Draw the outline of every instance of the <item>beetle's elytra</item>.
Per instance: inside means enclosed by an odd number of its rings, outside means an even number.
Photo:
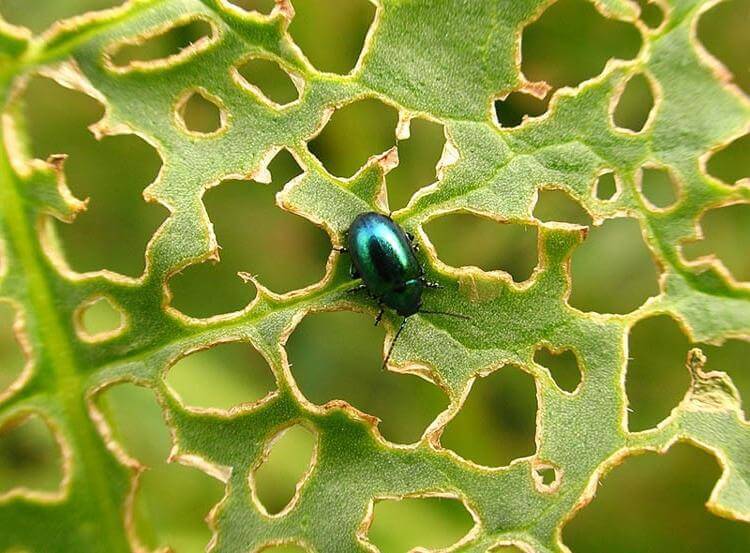
[[[347,231],[347,250],[352,258],[352,277],[362,279],[362,283],[350,291],[366,290],[370,296],[377,300],[381,308],[376,320],[377,325],[383,314],[383,307],[388,307],[404,318],[392,342],[384,362],[385,367],[392,350],[408,318],[418,312],[453,316],[468,319],[462,315],[437,311],[427,311],[422,308],[422,296],[425,289],[439,287],[434,283],[428,282],[425,278],[423,268],[416,255],[412,237],[388,216],[375,212],[364,212],[356,217]]]

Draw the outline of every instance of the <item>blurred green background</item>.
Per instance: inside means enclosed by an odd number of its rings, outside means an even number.
[[[97,143],[85,128],[102,116],[102,107],[87,97],[36,77],[26,91],[26,115],[34,156],[69,153],[66,174],[76,196],[91,198],[90,209],[71,225],[56,224],[69,264],[78,272],[106,268],[130,275],[141,274],[146,243],[166,215],[166,209],[144,202],[140,192],[157,174],[161,161],[153,149],[135,136],[109,137]],[[564,540],[575,552],[750,552],[750,526],[711,516],[703,506],[720,471],[714,457],[687,445],[677,445],[664,457],[651,454],[629,459],[605,478],[595,500],[564,529]],[[242,308],[256,292],[236,277],[237,270],[257,274],[262,283],[280,293],[319,281],[331,246],[325,233],[304,219],[276,208],[273,195],[301,170],[284,151],[271,162],[272,184],[230,180],[206,193],[204,200],[222,249],[222,262],[191,267],[170,281],[174,307],[199,318]],[[380,371],[384,330],[373,327],[371,317],[356,313],[318,313],[305,318],[289,339],[288,351],[295,378],[306,397],[319,404],[338,397],[380,418],[383,436],[397,443],[413,443],[448,402],[442,391],[418,377]],[[202,551],[210,535],[202,519],[223,494],[218,482],[195,470],[166,462],[170,439],[152,394],[133,385],[120,385],[104,394],[109,420],[128,452],[150,466],[137,499],[138,530],[148,546],[171,545],[178,552]],[[398,144],[401,163],[387,178],[391,208],[403,207],[417,189],[433,182],[444,139],[440,124],[414,120],[410,139],[395,142],[396,110],[375,100],[365,100],[341,109],[309,147],[334,175],[349,176],[370,156]],[[561,0],[523,33],[523,70],[531,80],[546,80],[555,88],[574,85],[599,73],[610,57],[633,58],[642,44],[634,26],[602,18],[586,0]],[[515,367],[508,367],[477,382],[464,408],[443,434],[444,445],[477,462],[497,467],[534,452],[535,387],[530,376]],[[572,306],[602,312],[628,312],[657,292],[657,271],[634,220],[616,219],[594,228],[573,257]],[[683,363],[690,344],[676,322],[665,316],[644,320],[631,330],[627,389],[631,406],[630,427],[636,431],[658,424],[683,395],[689,382]],[[226,407],[261,398],[275,384],[262,358],[247,344],[227,344],[183,358],[169,373],[169,381],[189,405]],[[501,224],[458,214],[432,222],[426,229],[445,263],[507,270],[518,283],[528,278],[537,262],[535,226]],[[344,73],[354,66],[375,10],[366,0],[293,0],[297,15],[291,27],[292,35],[317,68]],[[466,511],[455,500],[410,500],[378,503],[370,538],[385,552],[402,552],[416,546],[441,547],[457,541],[472,525]],[[59,454],[43,422],[32,418],[0,434],[0,493],[18,485],[54,490],[60,478]],[[750,94],[750,0],[731,0],[707,11],[697,29],[704,46],[730,69],[738,86]],[[701,220],[706,239],[684,247],[688,259],[715,252],[738,280],[750,281],[750,205],[712,210]],[[277,441],[270,458],[256,476],[258,497],[271,513],[282,510],[308,465],[314,441],[309,431],[296,426]],[[0,0],[0,12],[9,21],[41,32],[58,18],[120,4],[115,0]],[[721,347],[706,346],[710,368],[729,372],[744,398],[750,397],[750,344],[734,340]],[[708,172],[729,184],[750,176],[750,139],[747,135],[711,157]],[[646,78],[633,80],[614,116],[619,127],[642,128],[654,99]],[[24,359],[12,337],[13,309],[0,303],[0,390],[19,374]],[[534,215],[540,219],[592,224],[584,209],[561,191],[543,191]],[[524,114],[541,115],[548,102],[514,93],[496,105],[500,124],[519,125]],[[574,356],[538,351],[537,362],[549,368],[561,388],[572,391],[581,379]],[[676,196],[667,174],[651,170],[644,175],[643,194],[656,206],[671,205]],[[149,46],[144,55],[158,57],[196,39],[196,29],[184,28]],[[86,312],[85,325],[92,335],[117,325],[118,318],[104,302]],[[268,94],[290,92],[275,72],[259,70],[253,77]],[[211,106],[199,105],[185,115],[198,127],[211,126]],[[644,22],[654,28],[664,19],[659,7],[641,0]],[[231,0],[242,8],[269,12],[272,0]],[[613,175],[603,176],[596,193],[604,199],[615,193]]]

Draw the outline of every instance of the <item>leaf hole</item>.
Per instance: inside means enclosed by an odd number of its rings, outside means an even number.
[[[675,320],[666,315],[647,318],[637,322],[630,330],[629,337],[626,389],[628,401],[628,427],[630,431],[641,431],[655,426],[669,415],[671,411],[683,398],[690,385],[689,373],[685,368],[685,361],[690,343]]]
[[[24,120],[29,136],[32,156],[41,159],[63,152],[69,155],[64,167],[68,185],[76,197],[90,199],[87,210],[79,214],[71,225],[54,219],[50,230],[60,244],[66,263],[74,270],[80,273],[106,269],[128,276],[139,276],[145,268],[145,245],[169,213],[162,205],[144,202],[141,191],[154,180],[162,167],[161,157],[153,147],[136,135],[107,136],[98,142],[89,131],[88,126],[100,120],[103,114],[103,105],[85,94],[65,88],[48,78],[33,77],[23,94]]]
[[[738,237],[750,237],[750,203],[739,203],[707,210],[699,220],[699,225],[703,239],[682,243],[682,253],[687,260],[697,260],[702,257],[715,255],[728,270],[736,281],[750,282],[750,259],[745,248],[738,248]]]
[[[617,128],[638,133],[643,130],[654,108],[654,96],[650,80],[642,73],[637,73],[629,78],[624,88],[616,100],[616,107],[612,113],[613,123]]]
[[[131,383],[118,383],[105,389],[96,396],[96,405],[104,414],[113,437],[128,455],[149,466],[156,466],[168,457],[171,446],[171,438],[162,417],[162,411],[151,390]],[[133,417],[133,413],[138,413],[138,417]]]
[[[150,551],[169,545],[173,550],[197,552],[204,550],[212,535],[204,520],[210,509],[223,497],[224,485],[199,470],[166,461],[172,445],[171,437],[163,418],[161,409],[152,391],[143,387],[128,383],[120,383],[107,388],[96,397],[96,405],[104,414],[113,438],[132,457],[146,465],[147,470],[141,474],[132,509],[135,523],[135,531],[140,539]],[[175,491],[179,489],[179,500],[175,500]]]
[[[632,327],[629,334],[628,359],[626,382],[626,390],[629,407],[629,431],[640,431],[654,427],[670,414],[672,410],[682,400],[690,385],[689,374],[685,367],[686,355],[690,348],[698,346],[707,357],[706,371],[721,371],[729,374],[744,400],[750,397],[750,374],[744,369],[750,352],[750,342],[739,340],[729,340],[720,346],[691,343],[677,321],[666,314],[642,319]]]
[[[707,161],[706,165],[706,169],[708,173],[725,183],[731,185],[737,185],[741,180],[746,179],[750,180],[750,134],[745,134],[730,143],[711,155]]]
[[[320,312],[306,316],[290,336],[287,348],[294,378],[304,395],[313,403],[322,405],[332,400],[345,400],[359,410],[378,417],[382,420],[379,430],[386,439],[396,443],[412,443],[418,440],[435,417],[447,407],[448,399],[439,387],[413,374],[402,374],[382,370],[385,331],[382,325],[374,327],[372,315],[350,312]]]
[[[476,266],[486,271],[502,270],[510,274],[515,282],[522,282],[530,278],[538,262],[537,247],[537,227],[531,224],[498,222],[488,218],[472,214],[462,213],[454,213],[435,218],[427,223],[425,230],[443,262],[453,267]]]
[[[571,550],[582,553],[602,551],[602,544],[608,543],[607,550],[620,552],[647,551],[708,551],[739,552],[747,548],[740,544],[750,544],[750,530],[746,523],[730,520],[711,514],[704,505],[721,473],[716,460],[711,454],[686,444],[676,444],[663,456],[653,453],[630,457],[611,471],[598,488],[596,498],[563,527],[563,541]]]
[[[185,405],[194,408],[210,408],[226,410],[233,407],[258,401],[277,388],[275,379],[265,358],[248,342],[230,342],[219,344],[205,350],[196,351],[181,358],[169,369],[166,380],[170,387],[175,390]]]
[[[26,414],[5,422],[0,428],[0,496],[12,491],[27,490],[34,493],[55,494],[61,491],[64,475],[62,452],[51,427],[42,417],[36,414]]]
[[[227,2],[248,12],[256,12],[265,15],[270,14],[276,4],[275,0],[224,0]]]
[[[614,200],[619,192],[619,188],[615,174],[611,171],[607,171],[598,176],[594,186],[594,195],[597,199],[605,201]]]
[[[677,202],[679,198],[679,187],[675,176],[670,170],[660,167],[642,167],[640,173],[640,191],[649,206],[652,210],[661,210],[673,207]]]
[[[292,38],[312,64],[320,71],[342,74],[349,73],[355,66],[362,52],[366,36],[375,18],[375,6],[367,0],[349,0],[345,2],[338,0],[294,0],[295,17],[288,28]],[[335,37],[335,41],[321,40],[321,37]]]
[[[529,118],[539,117],[546,113],[548,109],[549,97],[541,99],[527,93],[518,91],[510,93],[503,101],[499,99],[495,101],[495,110],[498,121],[503,128],[513,128],[520,125]]]
[[[593,311],[601,313],[628,313],[639,307],[650,297],[659,294],[658,273],[657,267],[645,243],[638,220],[622,217],[606,220],[602,225],[591,227],[587,239],[573,252],[571,268],[572,287],[569,303],[572,307],[585,311]]]
[[[436,167],[441,157],[445,142],[444,126],[440,124],[423,119],[412,119],[410,123],[410,135],[408,139],[400,140],[398,144],[399,164],[385,176],[388,190],[388,204],[390,209],[394,211],[406,206],[413,195],[423,187],[436,182]]]
[[[227,116],[218,99],[203,90],[196,90],[189,93],[180,100],[177,105],[177,118],[185,130],[198,135],[209,136],[216,134],[227,126]]]
[[[470,392],[459,412],[447,425],[441,439],[442,446],[452,450],[462,457],[484,466],[493,467],[505,466],[515,459],[531,455],[536,451],[535,436],[537,403],[535,380],[531,375],[515,365],[507,365],[487,376],[478,378],[474,382]]]
[[[652,0],[638,0],[640,11],[639,19],[645,23],[648,28],[653,29],[659,28],[665,19],[665,15],[661,6]]]
[[[401,499],[381,499],[375,501],[372,521],[367,534],[368,539],[382,553],[402,553],[406,551],[425,551],[444,550],[457,543],[469,533],[474,525],[473,519],[463,502],[456,498],[440,497],[409,497]]]
[[[603,69],[607,61],[613,58],[628,60],[636,56],[641,46],[641,35],[633,24],[606,18],[598,12],[592,3],[586,0],[561,0],[548,7],[540,17],[524,29],[522,39],[522,73],[532,82],[545,81],[555,89],[565,86],[574,86],[599,74]]]
[[[0,10],[4,19],[11,24],[26,27],[36,34],[40,34],[55,22],[94,11],[104,10],[122,5],[126,0],[78,0],[74,2],[53,2],[45,3],[43,7],[39,6],[29,9],[29,0],[1,0],[0,5]]]
[[[84,302],[77,310],[75,315],[77,335],[85,342],[97,342],[113,338],[125,329],[126,319],[125,314],[120,307],[109,298],[101,296],[92,298]]]
[[[19,337],[20,329],[17,325],[19,315],[11,304],[4,302],[0,302],[0,396],[2,396],[11,385],[18,380],[22,373],[26,362],[26,356],[19,341]]]
[[[719,346],[700,344],[701,349],[707,357],[707,361],[704,371],[720,371],[729,374],[741,396],[746,412],[750,401],[750,373],[747,369],[747,361],[750,357],[750,341],[735,339],[726,341]]]
[[[281,150],[267,166],[273,179],[270,184],[244,180],[227,180],[204,193],[203,201],[212,224],[220,249],[220,263],[206,262],[190,266],[171,278],[169,284],[173,298],[171,304],[175,309],[194,317],[206,317],[236,311],[245,307],[255,296],[253,285],[243,282],[237,275],[238,271],[254,274],[263,285],[279,293],[299,289],[319,281],[325,274],[326,261],[331,251],[331,244],[328,234],[305,218],[281,209],[276,204],[276,195],[286,183],[302,171],[288,150]],[[205,290],[212,290],[213,294],[206,294]]]
[[[337,109],[317,136],[308,143],[309,151],[318,158],[329,173],[339,177],[351,177],[371,156],[384,152],[395,144],[395,132],[398,116],[396,109],[376,99],[368,98],[347,104]]]
[[[250,304],[255,297],[257,292],[254,285],[241,279],[231,267],[223,261],[217,263],[213,259],[201,263],[188,266],[170,277],[168,284],[170,306],[184,315],[195,318],[206,318],[240,311]],[[206,294],[206,290],[211,290],[212,294]]]
[[[543,492],[550,493],[555,491],[560,487],[561,475],[557,468],[548,464],[540,464],[533,468],[533,476],[537,489]]]
[[[591,217],[578,201],[573,198],[569,193],[563,190],[555,189],[539,189],[538,194],[537,201],[534,208],[533,214],[535,218],[543,222],[562,222],[584,226],[589,226],[592,224]]]
[[[277,433],[267,444],[261,464],[252,473],[252,488],[258,500],[267,514],[275,515],[292,508],[295,496],[301,488],[314,465],[317,435],[301,424],[296,424]]]
[[[576,391],[582,380],[582,374],[579,362],[577,357],[571,349],[564,349],[560,351],[554,351],[545,346],[541,346],[535,351],[534,358],[535,363],[548,369],[553,379],[559,388],[567,392],[572,393]]]
[[[253,57],[244,62],[236,68],[238,79],[242,86],[250,90],[276,107],[283,107],[297,100],[300,96],[300,92],[304,82],[301,77],[294,77],[276,61],[267,58]]]
[[[733,80],[746,94],[750,94],[750,45],[750,36],[747,32],[747,23],[750,18],[750,4],[745,0],[730,0],[716,4],[702,14],[698,20],[697,31],[698,38],[708,52],[722,63],[730,72]]]
[[[126,70],[138,68],[157,67],[162,63],[175,61],[190,52],[195,52],[205,49],[215,37],[215,29],[209,21],[194,17],[190,20],[179,22],[173,22],[166,28],[156,28],[143,35],[116,43],[109,48],[109,60],[114,67]]]

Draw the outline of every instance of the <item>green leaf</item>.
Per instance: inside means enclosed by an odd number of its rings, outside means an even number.
[[[0,551],[125,551],[141,547],[133,519],[133,496],[143,467],[119,446],[97,399],[106,388],[127,380],[153,390],[174,439],[170,460],[194,467],[225,483],[226,494],[209,516],[213,551],[257,551],[267,544],[296,543],[320,552],[374,550],[366,537],[375,500],[395,497],[448,496],[462,500],[476,523],[455,550],[484,551],[498,543],[518,543],[539,552],[562,551],[561,526],[592,498],[602,474],[628,456],[686,440],[716,455],[724,472],[707,505],[717,515],[750,522],[750,430],[737,391],[727,374],[703,371],[704,356],[694,349],[688,357],[692,388],[661,425],[639,433],[628,432],[625,381],[627,333],[637,321],[663,312],[679,320],[693,341],[750,340],[750,287],[734,281],[716,260],[684,261],[679,243],[695,236],[695,222],[706,209],[750,200],[750,186],[726,186],[706,173],[701,157],[745,132],[750,122],[749,98],[725,82],[720,69],[693,38],[697,19],[708,4],[699,0],[669,0],[668,21],[655,32],[638,23],[644,45],[634,60],[610,62],[598,77],[554,94],[547,114],[510,129],[498,127],[492,112],[495,99],[514,90],[544,86],[526,82],[518,65],[521,31],[547,7],[548,1],[381,0],[359,64],[348,76],[319,72],[307,61],[286,30],[294,11],[287,0],[279,0],[270,16],[244,12],[220,0],[132,0],[121,7],[68,20],[38,37],[3,23],[0,29],[0,89],[5,107],[0,182],[0,297],[17,308],[30,361],[20,379],[0,397],[0,428],[34,413],[42,417],[61,445],[65,475],[57,492],[41,496],[19,489],[0,497]],[[346,294],[351,285],[346,259],[332,251],[325,278],[311,287],[278,296],[248,275],[259,295],[242,311],[199,321],[166,307],[168,278],[187,266],[218,257],[218,245],[201,200],[205,191],[228,177],[264,178],[267,163],[282,147],[290,150],[305,171],[278,194],[278,205],[322,226],[338,246],[353,217],[365,210],[388,212],[385,176],[398,160],[397,149],[375,156],[348,181],[331,176],[305,146],[338,107],[367,95],[398,108],[403,124],[417,115],[444,124],[447,140],[436,183],[419,191],[393,218],[418,237],[428,276],[444,286],[429,297],[430,308],[465,313],[469,321],[419,313],[410,319],[391,359],[391,368],[418,373],[445,391],[451,403],[413,446],[398,446],[381,438],[375,419],[340,401],[317,407],[304,398],[293,378],[283,345],[302,317],[314,311],[353,309],[376,313],[374,302]],[[145,274],[135,280],[107,272],[76,274],[67,266],[49,219],[69,221],[86,206],[67,190],[60,156],[45,162],[29,158],[19,100],[29,75],[40,72],[103,102],[107,113],[92,129],[97,136],[137,133],[157,149],[165,165],[143,196],[166,206],[171,214],[149,242]],[[532,214],[540,187],[564,189],[599,222],[622,215],[636,218],[661,271],[660,294],[625,316],[583,312],[568,306],[570,257],[586,238],[585,227],[563,223],[541,223]],[[516,364],[535,378],[538,408],[535,454],[500,468],[479,467],[440,447],[441,431],[461,407],[476,379],[507,364]],[[262,353],[272,369],[279,389],[258,402],[223,411],[188,408],[165,382],[167,368],[190,352],[228,341],[247,341]],[[506,273],[442,264],[422,227],[430,220],[457,211],[538,227],[540,264],[528,283],[514,284]],[[271,518],[255,503],[250,476],[265,455],[269,438],[295,423],[315,431],[317,443],[314,461],[288,511]],[[210,23],[212,35],[165,59],[121,68],[110,63],[115,48],[195,19]],[[239,83],[234,69],[255,53],[300,77],[301,99],[282,108]],[[617,129],[610,119],[611,106],[630,77],[641,72],[654,84],[655,112],[640,134]],[[104,297],[123,311],[126,326],[102,341],[82,340],[75,323],[80,305]],[[533,357],[538,345],[576,353],[584,379],[574,393],[563,392]],[[652,210],[637,189],[643,165],[667,168],[680,185],[678,205],[666,210]],[[197,90],[222,111],[222,127],[207,135],[192,133],[177,123],[179,102]],[[611,201],[598,200],[592,187],[603,170],[615,171],[622,189]],[[638,15],[630,1],[594,2],[604,15],[630,22]],[[559,480],[553,487],[541,484],[535,469],[555,467]],[[385,319],[391,337],[401,321],[390,312]]]

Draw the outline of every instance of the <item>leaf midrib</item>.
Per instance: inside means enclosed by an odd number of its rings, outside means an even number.
[[[54,388],[54,396],[62,407],[67,437],[76,443],[69,444],[73,458],[69,463],[72,473],[66,496],[68,498],[76,476],[85,475],[87,482],[86,489],[90,490],[87,518],[101,521],[101,539],[109,542],[109,551],[129,550],[129,544],[123,542],[121,506],[115,504],[106,481],[107,463],[103,458],[90,431],[94,427],[85,406],[83,373],[78,368],[66,331],[55,304],[51,286],[45,275],[43,254],[34,238],[35,230],[34,222],[29,220],[5,147],[0,152],[0,209],[6,224],[8,241],[12,243],[26,286],[24,302],[26,320],[35,319],[39,335],[37,343],[45,345],[46,355],[38,349],[35,370],[40,370],[39,360],[43,358],[51,369],[54,383],[46,392],[51,395]]]

